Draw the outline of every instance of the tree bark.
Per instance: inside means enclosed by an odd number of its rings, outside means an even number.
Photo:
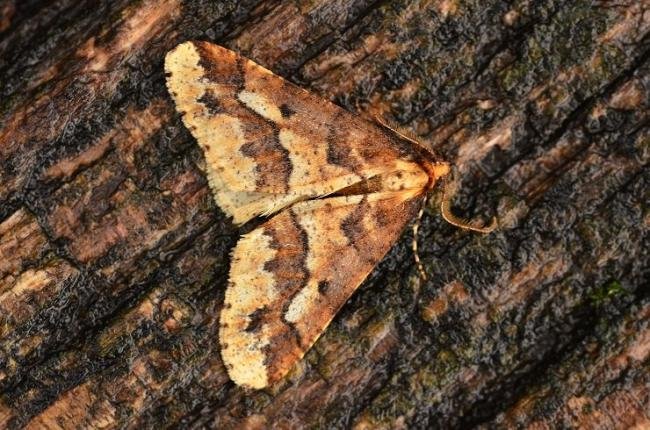
[[[2,0],[0,12],[0,428],[266,428],[579,428],[650,427],[649,210],[650,5],[645,1],[475,0],[391,1],[351,0],[295,1],[86,0]],[[458,230],[442,222],[435,198],[426,209],[418,241],[428,280],[420,279],[410,248],[412,236],[408,231],[341,311],[319,341],[286,379],[267,390],[248,392],[230,382],[220,358],[217,333],[231,250],[239,233],[214,204],[201,169],[202,154],[175,111],[164,84],[163,57],[175,44],[192,39],[207,40],[234,49],[286,78],[350,110],[391,120],[409,127],[454,166],[460,183],[454,209],[468,218],[498,216],[500,229],[486,237]]]

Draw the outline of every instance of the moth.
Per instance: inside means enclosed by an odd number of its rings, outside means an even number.
[[[257,217],[270,217],[264,223],[241,237],[232,252],[229,280],[220,317],[219,339],[222,357],[230,378],[240,386],[261,389],[281,379],[315,342],[342,306],[401,235],[402,230],[418,213],[429,190],[450,171],[450,165],[437,159],[429,150],[404,134],[381,124],[372,123],[308,92],[228,49],[205,42],[185,42],[169,52],[165,60],[167,87],[184,122],[204,152],[208,182],[218,206],[239,225]],[[443,206],[445,218],[459,226],[480,231],[490,231],[458,220]]]

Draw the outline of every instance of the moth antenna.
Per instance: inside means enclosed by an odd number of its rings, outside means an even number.
[[[425,140],[418,136],[410,130],[402,126],[386,120],[377,116],[373,116],[374,120],[380,125],[396,134],[401,138],[410,142],[422,150],[431,155],[436,155],[433,151],[433,145],[429,142]],[[427,142],[427,145],[426,145],[422,142]]]
[[[413,144],[417,147],[429,154],[435,156],[433,149],[433,145],[428,141],[425,140],[418,136],[409,129],[377,115],[361,111],[358,101],[355,105],[357,110],[357,114],[358,114],[368,119],[374,120],[374,122],[398,135],[401,138]],[[423,142],[427,142],[426,146]]]
[[[421,139],[417,136],[410,130],[404,127],[393,122],[387,120],[378,116],[373,116],[374,120],[385,128],[389,129],[397,134],[404,139],[419,146],[422,146]]]
[[[420,258],[418,250],[418,241],[417,243],[419,229],[428,197],[429,196],[425,196],[421,207],[419,211],[415,222],[413,225],[413,234],[412,247],[414,259],[421,277],[423,280],[427,280],[427,276]]]
[[[443,189],[443,194],[441,204],[441,213],[443,218],[450,224],[462,229],[469,230],[485,234],[489,233],[496,229],[497,225],[497,220],[494,216],[488,226],[480,225],[478,222],[460,218],[453,214],[451,210],[451,198],[453,197],[448,194],[448,183],[445,183]]]

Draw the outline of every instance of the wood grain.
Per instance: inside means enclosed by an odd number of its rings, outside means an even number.
[[[30,1],[5,0],[0,9],[0,428],[30,428],[275,427],[380,428],[642,428],[650,425],[648,306],[649,192],[650,8],[640,1],[476,0],[397,1],[385,2],[342,0],[277,2],[260,0],[208,2],[174,0]],[[229,381],[219,355],[217,332],[231,249],[239,234],[213,204],[201,167],[202,155],[176,114],[164,84],[163,57],[168,50],[188,39],[206,40],[232,48],[294,82],[353,111],[397,121],[429,141],[434,150],[456,165],[460,186],[454,208],[464,216],[500,216],[500,231],[484,238],[445,226],[433,201],[422,220],[419,249],[430,280],[419,279],[407,233],[342,310],[296,371],[271,389],[257,392],[242,391]]]

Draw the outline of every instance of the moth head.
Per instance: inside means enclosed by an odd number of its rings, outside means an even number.
[[[451,167],[449,163],[445,162],[438,162],[432,165],[432,172],[435,179],[442,178],[448,175],[451,171]]]
[[[450,174],[451,170],[451,165],[446,162],[428,162],[423,165],[429,176],[429,181],[427,187],[427,191],[433,189],[436,184]]]

